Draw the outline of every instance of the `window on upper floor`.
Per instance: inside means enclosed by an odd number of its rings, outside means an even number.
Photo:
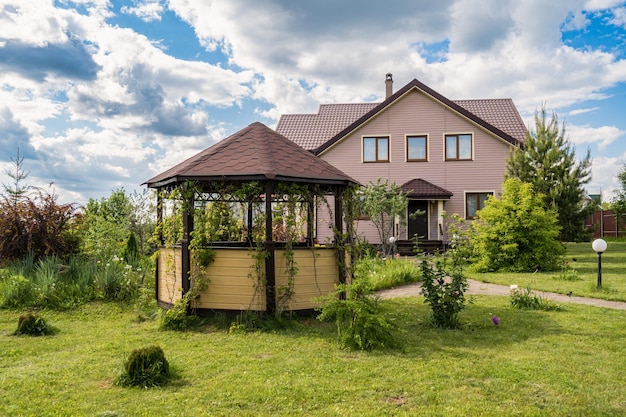
[[[445,137],[445,160],[472,160],[472,134],[447,134]]]
[[[466,219],[473,219],[478,211],[484,208],[486,202],[489,196],[493,195],[493,192],[484,192],[480,193],[465,193],[466,203]]]
[[[389,162],[389,136],[381,136],[379,137],[363,137],[363,162]]]
[[[419,161],[417,162],[427,161],[428,150],[427,147],[427,135],[419,135],[417,136],[406,136],[406,157],[407,161],[412,162]]]

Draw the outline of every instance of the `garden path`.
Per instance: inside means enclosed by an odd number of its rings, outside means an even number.
[[[626,302],[610,301],[592,298],[580,297],[547,292],[535,291],[536,294],[554,301],[564,303],[574,303],[615,309],[626,310]],[[468,280],[469,286],[467,294],[488,295],[499,295],[508,296],[510,293],[510,286],[493,284],[472,280]],[[381,298],[386,298],[407,297],[420,295],[421,283],[417,283],[386,290],[383,290],[378,293]]]

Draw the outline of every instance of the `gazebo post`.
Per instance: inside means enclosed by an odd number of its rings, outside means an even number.
[[[335,195],[334,208],[335,226],[337,233],[336,242],[338,265],[338,275],[339,283],[344,284],[346,283],[346,273],[345,264],[346,256],[343,238],[343,206],[342,202],[343,194],[343,188],[337,186],[334,193]],[[341,241],[337,240],[341,239]]]
[[[189,246],[191,233],[193,230],[193,210],[194,200],[193,196],[186,196],[189,191],[187,184],[183,184],[183,193],[184,197],[182,218],[183,222],[183,233],[181,241],[181,252],[182,294],[185,295],[190,289],[190,280],[191,260]]]
[[[273,240],[272,195],[274,192],[274,185],[273,181],[267,181],[265,184],[265,215],[266,213],[265,230],[266,231],[265,238],[264,248],[268,253],[265,261],[266,289],[266,312],[272,314],[276,311],[275,270],[275,244]]]
[[[250,201],[248,201],[247,206],[247,238],[250,244],[254,241],[253,234],[253,203]]]
[[[314,221],[313,212],[315,207],[313,201],[309,201],[307,204],[307,234],[308,244],[312,247],[313,247],[315,242],[314,243],[313,235],[314,231],[313,222]]]

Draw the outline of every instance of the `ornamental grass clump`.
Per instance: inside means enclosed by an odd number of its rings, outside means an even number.
[[[170,379],[170,371],[168,362],[161,347],[154,345],[133,350],[125,362],[122,374],[116,379],[116,384],[122,386],[137,386],[145,388],[156,387],[164,385]]]
[[[398,329],[395,323],[387,318],[381,309],[379,299],[371,288],[371,283],[364,279],[356,279],[350,284],[342,284],[337,286],[334,292],[320,299],[322,305],[318,309],[320,313],[317,318],[321,321],[334,321],[337,329],[338,342],[341,347],[353,350],[361,350],[370,351],[375,349],[396,348],[400,345],[397,336]]]
[[[511,290],[510,295],[511,301],[511,305],[519,309],[536,310],[553,311],[560,310],[562,306],[547,298],[534,293],[529,287],[520,290],[517,285],[511,285]]]

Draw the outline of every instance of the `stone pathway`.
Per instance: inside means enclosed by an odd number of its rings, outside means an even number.
[[[546,292],[536,291],[536,294],[561,303],[574,303],[615,309],[626,310],[626,302],[610,301],[592,298],[579,297],[575,296],[570,297],[566,295]],[[468,280],[469,286],[467,294],[488,295],[501,295],[506,296],[510,295],[510,286],[491,284],[473,280]],[[381,298],[408,297],[420,295],[421,284],[417,283],[387,290],[383,290],[378,293]]]

